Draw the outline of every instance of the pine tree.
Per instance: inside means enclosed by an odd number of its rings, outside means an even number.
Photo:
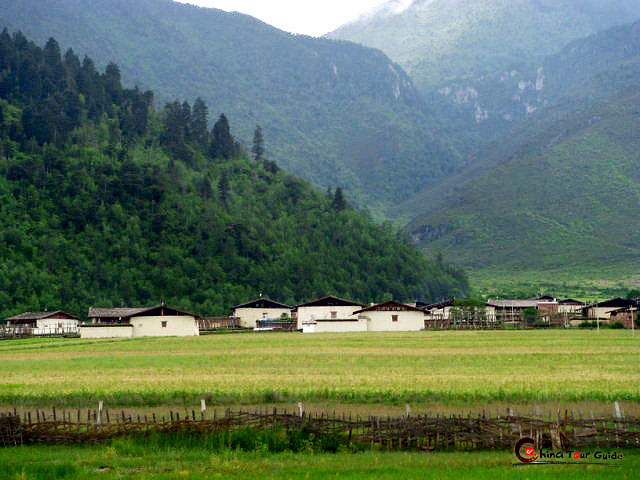
[[[334,198],[332,204],[332,208],[337,211],[341,211],[347,208],[347,203],[344,197],[343,191],[342,191],[341,187],[337,187],[335,193]]]
[[[119,67],[114,63],[109,63],[106,68],[103,78],[103,83],[109,102],[116,104],[120,104],[122,97],[121,75]]]
[[[254,135],[252,150],[253,157],[255,162],[259,162],[263,160],[264,152],[265,154],[264,143],[264,138],[261,126],[257,125]]]
[[[197,98],[192,109],[191,122],[191,129],[193,140],[198,144],[203,147],[206,145],[208,138],[208,109],[206,103],[201,98]]]
[[[215,124],[212,131],[212,137],[210,151],[212,158],[219,158],[228,159],[232,158],[235,154],[236,147],[234,139],[231,135],[228,121],[225,115],[221,114],[218,120]]]

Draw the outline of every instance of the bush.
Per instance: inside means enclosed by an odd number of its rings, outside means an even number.
[[[609,324],[608,328],[613,329],[625,329],[625,327],[623,323],[618,321],[617,322],[610,324]]]
[[[583,321],[583,322],[579,324],[579,328],[597,328],[597,322],[595,321]]]

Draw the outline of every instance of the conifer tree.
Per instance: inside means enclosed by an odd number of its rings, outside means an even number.
[[[254,135],[252,150],[253,157],[255,162],[259,162],[263,160],[264,152],[265,154],[264,143],[264,138],[261,126],[257,125]]]
[[[347,208],[347,203],[344,197],[343,191],[342,191],[341,187],[337,187],[335,193],[334,198],[332,204],[332,208],[337,211],[341,211]]]
[[[233,157],[235,153],[236,147],[235,141],[231,135],[228,121],[225,115],[221,114],[218,120],[214,125],[211,136],[212,136],[210,151],[211,157],[216,158],[229,159]]]
[[[192,110],[191,121],[191,129],[193,140],[201,146],[205,146],[208,138],[208,109],[206,104],[199,96],[195,102]]]

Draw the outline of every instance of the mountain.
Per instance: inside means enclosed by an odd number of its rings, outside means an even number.
[[[159,103],[178,97],[192,100],[199,96],[234,120],[234,134],[247,145],[257,124],[262,125],[270,147],[268,155],[288,170],[320,186],[344,189],[357,204],[378,213],[417,189],[451,172],[459,162],[459,155],[438,132],[439,126],[404,71],[379,51],[346,42],[288,34],[246,15],[196,7],[167,0],[12,0],[0,0],[0,23],[13,31],[20,30],[41,44],[53,35],[65,49],[71,45],[80,55],[89,54],[100,68],[115,59],[120,66],[125,84],[153,88]]]
[[[418,298],[436,299],[469,291],[463,272],[426,257],[388,225],[377,225],[347,205],[340,189],[328,196],[279,168],[271,159],[250,158],[232,137],[227,117],[219,116],[211,132],[207,126],[208,107],[203,101],[171,103],[154,112],[152,91],[122,88],[120,68],[111,62],[102,73],[87,56],[83,61],[71,50],[62,55],[57,41],[50,39],[42,49],[20,34],[9,35],[5,29],[0,38],[0,316],[57,307],[83,316],[90,305],[150,305],[162,300],[201,314],[226,314],[228,307],[263,293],[289,303],[332,293],[366,302],[391,297],[409,301]]]
[[[411,2],[392,0],[331,33],[326,37],[352,41],[382,50],[405,69],[438,115],[445,117],[453,129],[458,131],[456,147],[465,152],[471,152],[480,142],[498,137],[518,121],[524,120],[539,107],[530,97],[553,87],[546,82],[546,72],[539,67],[545,57],[557,53],[570,42],[619,24],[623,24],[640,18],[640,3],[635,0],[417,0]]]
[[[532,77],[525,77],[527,87],[520,90],[519,98],[529,106],[530,113],[498,139],[476,147],[476,151],[470,156],[466,167],[433,185],[428,186],[399,204],[391,211],[392,215],[410,217],[414,214],[422,215],[439,208],[446,202],[449,194],[506,159],[513,157],[529,143],[535,144],[535,138],[543,131],[552,129],[556,122],[564,120],[568,126],[573,122],[580,124],[579,117],[586,108],[622,91],[636,86],[640,77],[637,59],[640,54],[640,21],[632,24],[613,27],[605,31],[570,43],[558,53],[547,57],[531,67]],[[544,81],[540,88],[533,87],[537,72],[543,72]]]
[[[640,143],[637,133],[640,126],[640,21],[630,25],[616,27],[570,44],[559,53],[541,61],[552,89],[539,91],[539,101],[547,103],[504,137],[481,150],[476,161],[467,169],[447,179],[434,189],[426,189],[403,207],[405,212],[420,208],[422,213],[407,226],[415,240],[430,249],[441,249],[447,257],[474,268],[551,269],[560,267],[611,267],[626,271],[640,264],[640,218],[637,214],[640,203]]]

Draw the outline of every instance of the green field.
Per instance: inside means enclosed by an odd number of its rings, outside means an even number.
[[[558,298],[572,298],[581,300],[586,302],[599,301],[616,297],[625,297],[630,290],[640,288],[640,272],[632,265],[613,265],[609,267],[587,268],[564,268],[556,270],[548,269],[541,270],[529,269],[504,269],[500,268],[472,269],[468,270],[470,282],[474,287],[474,295],[479,297],[498,298],[529,298],[543,294],[552,295]]]
[[[640,456],[634,451],[617,451],[623,454],[623,460],[613,463],[614,467],[606,466],[562,465],[513,467],[514,455],[510,452],[385,453],[381,452],[322,454],[308,454],[248,452],[235,451],[213,452],[196,446],[188,448],[180,447],[158,448],[152,445],[140,445],[127,438],[103,446],[85,447],[29,447],[0,449],[0,478],[10,480],[152,479],[157,480],[180,479],[202,480],[229,478],[258,479],[326,479],[330,478],[351,479],[371,478],[380,479],[524,479],[536,478],[551,479],[580,478],[607,479],[616,478],[637,478],[637,472],[640,467]]]
[[[47,339],[0,342],[0,404],[16,406],[84,406],[104,399],[111,406],[196,405],[200,398],[207,398],[210,404],[226,405],[298,402],[402,405],[406,402],[414,404],[493,405],[497,402],[611,402],[618,400],[636,404],[640,399],[640,335],[633,337],[630,331],[560,331],[435,332],[363,334],[263,334],[219,335],[189,338],[154,338],[107,340]]]

